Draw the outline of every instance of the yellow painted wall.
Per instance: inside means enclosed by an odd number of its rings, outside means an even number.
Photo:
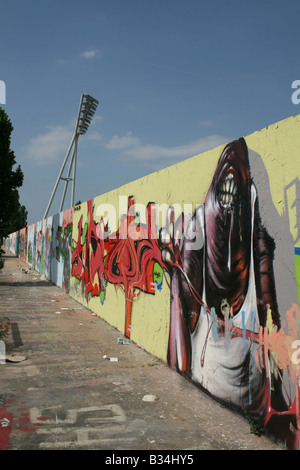
[[[249,148],[253,149],[261,155],[269,176],[271,192],[273,200],[279,214],[281,215],[285,212],[284,199],[284,188],[297,179],[299,180],[300,156],[300,116],[298,115],[272,125],[262,130],[249,135],[245,139]],[[288,211],[290,222],[290,228],[295,242],[295,246],[300,246],[300,240],[296,238],[298,234],[297,230],[296,205],[292,206],[296,198],[296,189],[293,185],[288,191],[288,196],[289,204]]]
[[[259,187],[260,210],[265,213],[265,219],[270,228],[276,244],[276,248],[274,264],[281,315],[285,313],[294,302],[299,303],[300,287],[300,209],[299,205],[300,129],[300,114],[276,123],[245,137],[250,154],[254,159],[250,162],[251,170],[255,175],[255,182]],[[145,208],[149,202],[157,203],[157,229],[165,225],[167,207],[171,205],[175,207],[177,217],[184,209],[184,205],[188,205],[193,211],[197,204],[203,203],[215,171],[218,160],[227,141],[223,145],[188,159],[170,167],[132,182],[112,191],[94,198],[94,220],[97,224],[104,213],[98,210],[108,204],[115,209],[115,217],[106,218],[112,233],[118,229],[120,216],[127,213],[128,196],[135,196],[135,210],[140,212],[141,223],[145,222]],[[166,361],[168,341],[170,306],[170,295],[167,274],[162,289],[153,295],[141,293],[138,298],[133,300],[131,323],[131,339],[151,353]],[[125,304],[125,295],[121,288],[108,283],[105,300],[102,305],[98,297],[92,297],[87,303],[80,282],[70,275],[70,293],[77,301],[81,302],[120,331],[124,332]],[[74,209],[72,240],[75,245],[78,237],[78,221],[83,215],[83,225],[88,221],[88,202]],[[15,238],[12,233],[11,245],[14,250]]]
[[[112,204],[116,209],[117,218],[126,213],[128,196],[134,196],[136,204],[141,204],[145,206],[151,201],[165,207],[175,204],[182,210],[184,204],[192,204],[194,210],[196,204],[203,203],[221,153],[227,141],[224,145],[191,158],[161,171],[154,173],[100,196],[94,198],[95,212],[94,222],[100,222],[100,216],[97,212],[97,208],[103,204]],[[284,199],[284,189],[298,177],[300,158],[300,117],[296,116],[272,125],[260,131],[245,137],[249,150],[259,153],[267,172],[273,202],[280,217],[285,212]],[[169,289],[165,281],[162,290],[154,295],[145,294],[141,293],[138,299],[133,301],[131,339],[142,346],[148,351],[165,360],[167,352],[170,302]],[[88,307],[118,329],[124,332],[125,297],[122,290],[108,284],[104,306],[96,296],[88,302]],[[288,191],[288,212],[290,227],[296,246],[300,246],[300,242],[297,238],[296,206],[292,205],[296,195],[295,190],[296,186],[291,186]],[[84,223],[87,219],[87,204],[83,203],[80,211],[74,211],[73,230],[73,240],[77,240],[77,229],[79,218],[83,213]],[[75,279],[71,278],[71,293],[77,300],[86,304],[81,292],[81,286],[75,287]],[[157,222],[160,228],[164,224],[165,215],[164,210]],[[113,232],[118,228],[112,219],[108,222]],[[144,215],[140,213],[142,221]]]

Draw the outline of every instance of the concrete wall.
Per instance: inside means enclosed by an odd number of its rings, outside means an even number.
[[[298,449],[300,420],[299,404],[300,324],[300,203],[299,199],[300,115],[277,123],[234,142],[214,149],[131,183],[26,228],[6,239],[6,247],[18,255],[35,269],[151,353],[158,357],[224,404],[252,417],[269,432],[284,442],[289,448]]]

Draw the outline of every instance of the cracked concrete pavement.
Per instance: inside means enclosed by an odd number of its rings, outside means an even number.
[[[121,333],[70,297],[33,270],[26,270],[26,263],[6,252],[4,269],[0,273],[0,317],[7,316],[12,324],[12,329],[5,343],[6,357],[12,359],[0,365],[0,449],[15,450],[72,450],[135,451],[146,450],[154,452],[168,450],[196,452],[200,450],[283,450],[282,446],[264,435],[259,437],[252,433],[249,423],[242,417],[223,407],[156,358],[132,342],[121,345],[118,339],[125,339]]]

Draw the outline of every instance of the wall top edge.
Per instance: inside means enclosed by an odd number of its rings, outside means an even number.
[[[116,194],[123,192],[125,195],[129,186],[138,183],[146,178],[152,178],[159,175],[170,172],[174,168],[184,164],[187,162],[200,157],[205,159],[205,155],[212,151],[218,151],[218,149],[223,149],[228,142],[224,142],[224,143],[211,149],[205,151],[188,158],[162,169],[148,174],[140,178],[138,178],[116,188],[96,196],[95,197],[99,196],[105,198],[109,198],[112,194]],[[299,121],[300,125],[300,114],[295,114],[271,124],[259,130],[254,131],[244,136],[237,136],[236,138],[244,137],[246,141],[250,136],[254,136],[267,130],[271,130],[275,127],[283,124],[283,123],[287,124],[291,120],[295,119]],[[47,218],[36,222],[29,225],[27,227],[43,221],[55,216],[61,213],[74,209],[74,207],[70,207],[60,212],[47,216]],[[85,204],[89,201],[85,201],[81,204]],[[90,199],[93,200],[94,198]]]

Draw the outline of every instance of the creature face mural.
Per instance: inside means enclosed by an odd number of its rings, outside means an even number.
[[[297,421],[299,417],[299,404],[296,398],[293,404],[283,399],[281,373],[276,354],[282,352],[264,342],[264,336],[274,333],[280,334],[280,321],[277,304],[272,262],[275,248],[274,242],[261,222],[256,188],[251,179],[247,148],[244,138],[227,145],[222,153],[204,203],[194,215],[191,223],[195,228],[197,219],[204,241],[200,250],[189,250],[189,241],[184,239],[181,248],[174,236],[177,230],[171,207],[168,216],[167,226],[161,234],[162,257],[168,267],[171,278],[171,306],[169,348],[168,358],[170,366],[186,376],[202,387],[217,399],[239,410],[246,410],[265,427],[274,414],[290,419],[289,427],[285,430],[289,435],[291,427],[298,430],[290,437],[298,445],[299,433]],[[296,376],[292,378],[298,394]]]

